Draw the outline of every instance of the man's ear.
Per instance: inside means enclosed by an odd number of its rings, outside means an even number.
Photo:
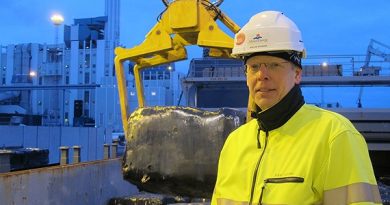
[[[300,83],[302,79],[302,69],[297,67],[295,69],[295,84],[300,84]]]

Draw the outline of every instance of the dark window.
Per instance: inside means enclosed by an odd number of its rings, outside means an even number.
[[[85,103],[89,103],[89,91],[84,91],[84,101]]]
[[[85,76],[84,81],[85,84],[89,84],[90,82],[90,73],[89,72],[85,72]]]
[[[84,115],[87,117],[89,117],[89,110],[87,109],[84,110]]]
[[[55,63],[62,62],[62,52],[56,49],[49,49],[47,53],[47,59],[48,63]]]

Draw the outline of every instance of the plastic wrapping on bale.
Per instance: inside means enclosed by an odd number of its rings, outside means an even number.
[[[164,195],[158,194],[154,194],[141,192],[137,194],[129,196],[123,197],[119,197],[111,198],[108,203],[107,205],[170,205],[210,205],[210,200],[209,200],[202,198],[191,198],[185,197]]]
[[[107,205],[164,205],[177,203],[177,202],[174,197],[161,195],[150,194],[144,193],[146,194],[140,194],[132,196],[126,197],[119,197],[110,199],[110,200]]]
[[[210,112],[192,108],[176,107],[149,107],[136,110],[130,117],[128,121],[128,127],[126,151],[123,163],[123,174],[125,179],[138,186],[139,189],[151,192],[158,193],[207,198],[211,197],[216,178],[219,153],[229,133],[245,122],[245,113],[234,109],[222,109],[217,112]]]

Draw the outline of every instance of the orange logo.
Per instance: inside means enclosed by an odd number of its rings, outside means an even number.
[[[245,34],[243,33],[239,33],[238,35],[237,33],[236,40],[236,45],[241,45],[245,40]]]

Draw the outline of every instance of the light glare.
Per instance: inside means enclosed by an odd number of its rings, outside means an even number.
[[[38,74],[34,71],[30,71],[29,75],[31,76],[29,77],[34,77]]]
[[[58,14],[55,14],[51,16],[51,21],[56,25],[61,25],[64,21],[64,19],[62,15]]]

